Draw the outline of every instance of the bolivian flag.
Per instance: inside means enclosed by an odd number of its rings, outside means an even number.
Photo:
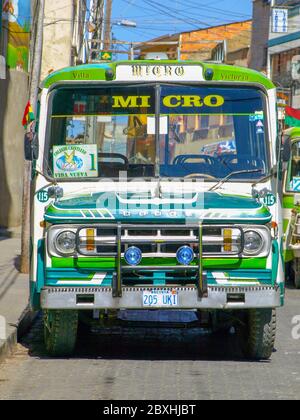
[[[300,127],[300,110],[297,110],[293,108],[287,106],[285,109],[286,109],[285,123],[287,126],[294,127]]]
[[[25,109],[23,118],[22,123],[23,127],[26,129],[31,122],[35,121],[35,116],[31,105],[30,102],[28,102]]]

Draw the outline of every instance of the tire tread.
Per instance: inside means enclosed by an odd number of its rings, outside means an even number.
[[[78,327],[78,311],[60,311],[54,310],[52,311],[47,311],[44,313],[45,333],[45,342],[48,353],[52,356],[58,357],[69,356],[73,354],[76,343]],[[51,331],[49,331],[46,325],[50,313],[53,319],[51,327]]]
[[[276,336],[276,310],[262,309],[249,310],[248,325],[248,340],[246,348],[246,355],[252,359],[256,359],[267,360],[271,358],[274,348]]]

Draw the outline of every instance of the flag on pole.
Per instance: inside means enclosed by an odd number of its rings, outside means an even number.
[[[285,109],[286,111],[285,120],[285,124],[291,127],[300,127],[300,110],[297,110],[293,108],[287,106]]]
[[[23,127],[26,129],[31,122],[35,121],[35,116],[31,105],[30,102],[28,102],[25,109],[23,118],[22,123]]]

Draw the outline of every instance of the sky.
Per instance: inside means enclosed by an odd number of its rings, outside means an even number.
[[[119,40],[130,41],[143,41],[155,38],[163,35],[186,31],[238,21],[249,19],[252,17],[252,0],[216,0],[212,1],[206,0],[113,0],[113,33],[115,38]],[[118,26],[117,23],[123,19],[134,21],[138,24],[136,28],[126,28]]]

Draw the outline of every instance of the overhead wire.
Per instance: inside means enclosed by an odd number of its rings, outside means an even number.
[[[178,14],[175,14],[176,10],[172,9],[172,7],[168,7],[168,11],[166,11],[164,7],[159,3],[153,0],[149,1],[150,0],[141,0],[151,8],[143,6],[143,10],[147,10],[153,12],[154,10],[160,14],[174,18],[186,24],[194,27],[194,29],[199,30],[210,28],[210,33],[214,33],[212,31],[213,27],[207,23],[196,19],[191,19],[189,14],[187,16],[185,12],[181,12],[182,18],[178,17]],[[244,34],[240,34],[241,38],[248,39],[248,37]],[[235,33],[236,32],[227,27],[227,31]],[[129,0],[120,0],[128,5]],[[188,30],[184,30],[180,32],[193,32]],[[249,35],[251,31],[249,28],[248,33],[249,31]],[[204,28],[199,25],[205,26]],[[136,7],[138,5],[132,5]],[[143,25],[138,25],[141,26]],[[218,35],[220,34],[215,34]]]

